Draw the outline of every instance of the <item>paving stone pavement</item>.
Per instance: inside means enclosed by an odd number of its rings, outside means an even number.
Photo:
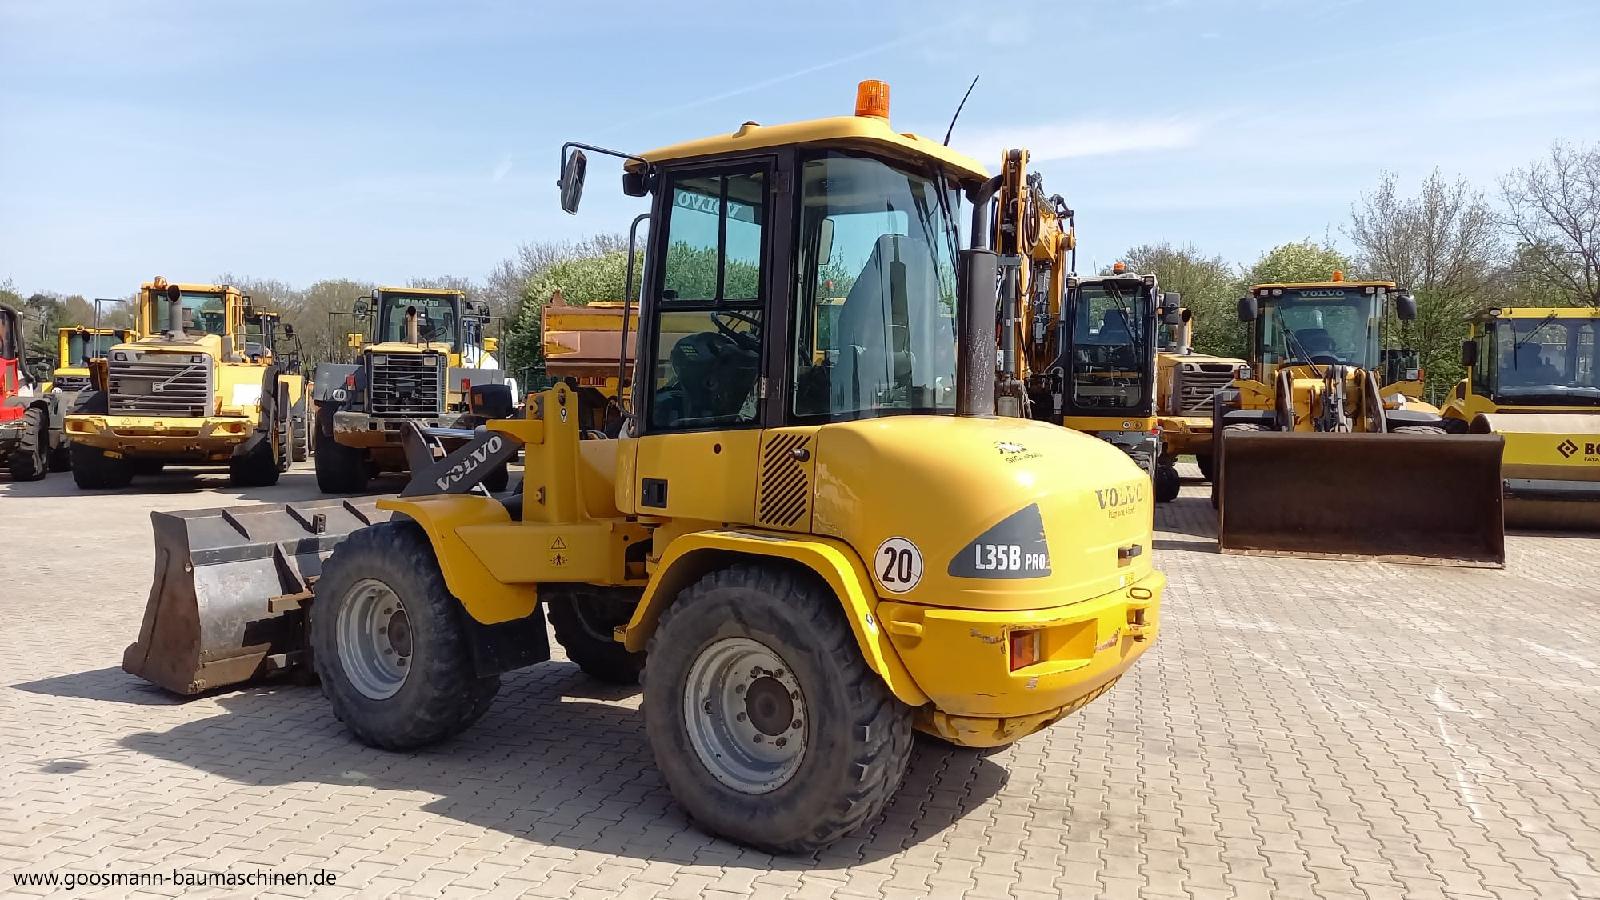
[[[77,494],[66,477],[0,487],[0,890],[5,895],[47,893],[13,884],[16,873],[332,871],[338,886],[241,890],[108,887],[75,896],[222,896],[887,897],[1600,897],[1600,538],[1513,535],[1506,571],[1218,556],[1201,485],[1158,513],[1157,561],[1170,577],[1161,642],[1108,696],[1071,719],[988,757],[919,745],[905,783],[880,820],[809,859],[776,858],[702,835],[679,814],[649,760],[635,692],[596,685],[563,660],[511,674],[483,721],[447,745],[410,755],[370,751],[346,735],[314,687],[266,686],[180,702],[119,671],[120,653],[136,632],[152,569],[147,511],[314,496],[310,472],[300,466],[276,488],[239,493],[214,476],[167,475],[132,492]]]

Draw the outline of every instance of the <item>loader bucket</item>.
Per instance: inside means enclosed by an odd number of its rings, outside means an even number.
[[[1218,545],[1224,553],[1360,559],[1427,564],[1502,567],[1505,559],[1500,482],[1501,441],[1496,436],[1444,436],[1386,433],[1224,432],[1216,464],[1219,474]]]
[[[1600,531],[1600,413],[1575,413],[1487,414],[1476,417],[1470,429],[1475,433],[1500,435],[1505,441],[1502,471],[1506,525],[1527,529]]]
[[[304,647],[304,612],[301,606],[332,548],[352,531],[390,517],[369,498],[151,513],[155,542],[154,578],[137,641],[125,649],[123,669],[178,694],[191,695],[293,668],[302,661]]]

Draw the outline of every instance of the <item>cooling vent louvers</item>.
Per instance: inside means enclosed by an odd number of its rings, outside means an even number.
[[[793,527],[808,513],[810,490],[808,473],[801,460],[795,459],[795,451],[806,449],[812,438],[807,434],[781,434],[770,438],[763,451],[758,516],[760,523],[782,527]]]
[[[441,353],[397,353],[372,355],[370,373],[370,413],[374,415],[395,416],[435,416],[442,413],[444,404],[444,382],[447,364]]]
[[[1212,398],[1215,393],[1228,387],[1235,377],[1235,368],[1232,364],[1202,363],[1196,365],[1197,371],[1178,371],[1178,402],[1180,415],[1209,417],[1212,412]]]
[[[115,415],[158,415],[176,417],[204,417],[212,414],[212,397],[213,362],[209,356],[184,353],[127,353],[122,361],[113,357],[108,364],[108,411]]]

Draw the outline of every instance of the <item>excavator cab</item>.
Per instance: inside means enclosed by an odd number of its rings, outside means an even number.
[[[1402,321],[1415,317],[1415,300],[1391,281],[1346,282],[1337,272],[1330,282],[1259,284],[1239,301],[1239,319],[1252,327],[1251,373],[1217,396],[1213,413],[1214,458],[1213,501],[1218,511],[1218,542],[1224,552],[1351,558],[1381,558],[1405,562],[1492,566],[1504,565],[1504,535],[1499,484],[1501,440],[1490,436],[1449,439],[1436,409],[1383,388],[1383,327],[1390,304]]]

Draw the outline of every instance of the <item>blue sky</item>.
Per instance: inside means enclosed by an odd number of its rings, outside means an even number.
[[[636,150],[732,129],[747,118],[768,123],[849,112],[859,78],[889,80],[896,128],[940,136],[968,80],[982,76],[952,142],[993,166],[1004,146],[1029,146],[1048,183],[1078,210],[1083,263],[1107,263],[1130,244],[1173,240],[1246,263],[1276,242],[1339,232],[1352,201],[1390,168],[1412,183],[1436,166],[1492,187],[1497,175],[1538,155],[1555,139],[1600,141],[1600,6],[1591,1],[1149,0],[1004,4],[1001,14],[943,0],[762,5],[754,3],[529,3],[489,0],[462,3],[179,0],[0,0],[0,276],[23,290],[122,296],[153,274],[200,279],[225,271],[301,284],[340,275],[386,282],[446,273],[480,278],[520,242],[623,230],[639,204],[616,191],[612,168],[596,160],[582,214],[560,214],[553,186],[559,143],[576,138]]]

